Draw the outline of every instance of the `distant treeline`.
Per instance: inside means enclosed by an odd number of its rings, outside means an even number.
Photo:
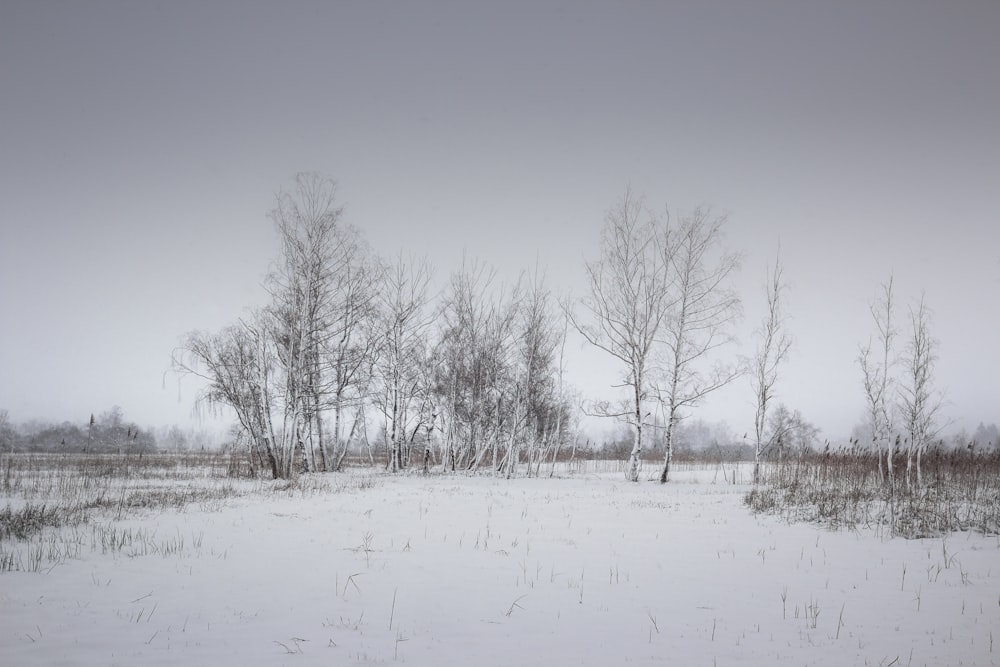
[[[10,422],[5,413],[0,416],[0,452],[78,452],[117,453],[129,451],[140,452],[149,452],[157,450],[157,440],[152,432],[126,420],[120,407],[116,406],[98,415],[90,415],[88,420],[78,423],[67,421],[60,423],[31,422],[15,425]]]

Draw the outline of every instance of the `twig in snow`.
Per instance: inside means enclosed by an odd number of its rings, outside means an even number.
[[[520,596],[514,600],[505,614],[505,616],[510,617],[514,609],[514,608],[525,609],[518,602],[528,595],[527,594]]]

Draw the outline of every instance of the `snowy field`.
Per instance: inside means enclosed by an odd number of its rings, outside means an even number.
[[[108,515],[78,526],[49,529],[26,544],[4,540],[7,557],[38,563],[37,570],[0,573],[0,665],[320,665],[404,663],[414,665],[1000,665],[1000,537],[969,534],[921,540],[886,539],[872,532],[837,532],[750,513],[744,506],[746,470],[732,484],[715,467],[680,467],[670,485],[626,483],[620,474],[591,468],[556,478],[499,480],[490,477],[386,475],[358,471],[304,479],[300,488],[192,502],[181,509],[139,513],[118,522]],[[48,561],[42,545],[74,545],[71,556]],[[250,484],[211,479],[214,484]]]

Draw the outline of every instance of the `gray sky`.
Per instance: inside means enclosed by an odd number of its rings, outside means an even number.
[[[741,280],[749,332],[762,314],[764,272],[780,241],[789,283],[790,329],[797,342],[778,389],[781,399],[834,437],[848,433],[864,408],[856,352],[872,329],[866,307],[892,271],[901,305],[913,303],[925,289],[940,347],[937,378],[958,426],[1000,420],[1000,120],[1000,2],[593,3],[59,2],[0,0],[0,403],[15,421],[38,417],[83,421],[117,403],[130,418],[147,425],[190,421],[194,386],[166,377],[171,349],[188,329],[218,329],[264,299],[260,283],[277,246],[266,212],[297,171],[318,170],[338,179],[348,215],[380,253],[427,252],[442,280],[468,254],[490,261],[508,278],[539,261],[555,289],[581,291],[583,258],[596,256],[604,213],[628,184],[646,194],[651,207],[686,209],[705,203],[731,215],[729,243],[746,254]],[[706,405],[701,415],[747,431],[754,415],[745,381]],[[614,381],[611,363],[575,344],[573,380],[589,395]]]

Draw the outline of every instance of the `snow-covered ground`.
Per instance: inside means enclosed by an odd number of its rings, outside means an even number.
[[[35,572],[0,573],[0,665],[324,665],[405,663],[415,665],[1000,665],[1000,538],[969,534],[922,540],[885,539],[870,532],[835,532],[751,514],[741,502],[747,486],[725,482],[716,468],[680,469],[670,485],[626,483],[618,473],[581,472],[560,478],[498,480],[490,477],[347,474],[329,475],[330,484],[354,489],[258,494],[115,522],[108,519],[58,532],[79,554]]]

